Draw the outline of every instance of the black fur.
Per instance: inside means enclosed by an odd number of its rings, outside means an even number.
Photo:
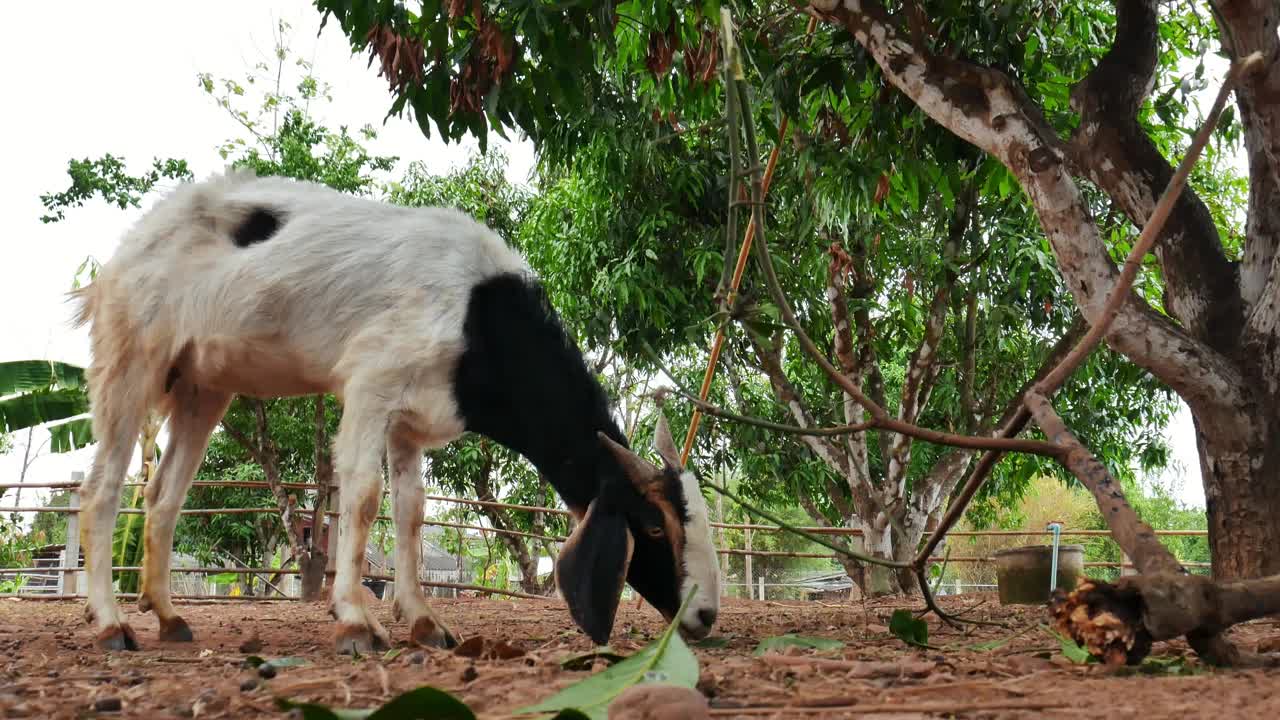
[[[465,348],[454,374],[454,394],[467,430],[483,434],[527,457],[547,478],[567,504],[583,511],[601,490],[601,477],[625,481],[621,469],[595,436],[598,430],[626,447],[625,437],[611,417],[607,395],[587,367],[580,351],[569,339],[539,282],[533,279],[510,274],[494,277],[473,288],[464,324]]]
[[[274,211],[264,208],[254,208],[232,233],[233,241],[236,246],[242,248],[267,240],[276,233],[282,223],[280,218]]]
[[[591,522],[603,525],[582,532],[601,541],[617,535],[617,526],[625,522],[635,539],[635,548],[627,578],[632,587],[663,613],[673,616],[679,606],[676,560],[668,540],[649,538],[646,528],[664,526],[661,510],[646,502],[596,435],[598,430],[626,448],[627,440],[610,415],[608,398],[563,327],[539,281],[509,273],[492,278],[472,289],[464,326],[465,348],[454,374],[454,395],[467,430],[482,434],[527,457],[548,480],[568,506],[584,513],[592,501],[601,498]],[[610,542],[615,548],[578,548],[579,558],[570,558],[558,577],[563,588],[580,595],[568,601],[579,625],[594,637],[603,625],[606,639],[614,618],[608,604],[616,609],[620,585],[588,568],[607,561],[621,562],[622,543]],[[678,478],[669,470],[667,496],[682,516],[686,512]],[[610,585],[612,598],[597,597]]]
[[[618,609],[627,561],[627,545],[629,530],[625,516],[619,508],[609,507],[607,499],[597,503],[572,543],[566,545],[558,558],[557,567],[558,584],[574,620],[598,646],[608,642]]]

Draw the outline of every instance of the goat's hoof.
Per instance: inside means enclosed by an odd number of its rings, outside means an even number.
[[[139,647],[134,632],[128,624],[121,624],[104,628],[96,637],[96,645],[101,649],[111,651],[138,651]]]
[[[351,624],[339,624],[336,632],[335,648],[338,655],[370,655],[390,649],[390,641],[368,627]]]
[[[413,624],[410,634],[411,641],[421,646],[451,649],[458,645],[456,638],[443,624],[434,621],[431,617],[421,616]]]
[[[172,618],[164,619],[160,619],[159,640],[167,642],[192,642],[194,639],[193,633],[189,626],[181,616],[173,616]]]

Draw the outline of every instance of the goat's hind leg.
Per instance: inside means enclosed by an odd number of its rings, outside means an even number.
[[[370,611],[361,588],[367,538],[380,506],[381,492],[381,457],[386,446],[387,408],[378,402],[375,392],[363,392],[358,388],[350,388],[343,394],[348,398],[340,425],[335,451],[340,487],[339,537],[332,597],[332,612],[336,620],[335,643],[338,654],[370,654],[390,647],[390,636]]]
[[[97,628],[96,644],[104,650],[138,650],[135,633],[126,622],[115,600],[112,587],[112,538],[123,485],[145,410],[123,382],[116,382],[113,388],[104,388],[94,393],[94,430],[98,443],[80,512],[81,542],[85,554],[86,586],[87,601],[84,617]],[[108,396],[112,389],[124,387],[116,396]]]
[[[231,398],[229,394],[195,386],[180,379],[172,389],[172,410],[169,421],[169,439],[158,470],[146,489],[146,512],[143,570],[138,606],[142,612],[154,610],[159,620],[159,639],[163,641],[190,641],[194,638],[189,626],[175,610],[170,596],[170,571],[175,527],[185,497],[206,450],[211,433],[225,413]]]
[[[424,497],[424,491],[421,474],[422,447],[393,428],[388,437],[388,460],[395,527],[395,558],[396,576],[393,612],[396,619],[404,621],[410,627],[410,640],[421,645],[446,648],[457,646],[455,636],[431,609],[420,584],[418,571],[421,564],[421,539]]]

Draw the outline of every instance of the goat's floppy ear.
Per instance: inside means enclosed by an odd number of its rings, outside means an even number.
[[[581,629],[598,645],[606,644],[610,636],[634,548],[634,542],[624,515],[619,512],[600,508],[598,501],[592,501],[581,521],[563,545],[556,566],[557,585],[569,608],[571,616]]]
[[[682,469],[682,463],[664,413],[660,409],[654,438],[654,448],[667,466],[677,471]]]

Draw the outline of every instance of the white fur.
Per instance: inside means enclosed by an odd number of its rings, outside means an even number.
[[[708,610],[718,614],[721,593],[718,557],[711,531],[707,506],[694,473],[685,469],[680,475],[688,518],[685,527],[684,561],[686,574],[680,591],[682,600],[696,584],[697,590],[680,622],[696,636],[705,635],[711,628],[703,623],[699,615],[700,611]]]
[[[384,637],[386,633],[364,606],[359,589],[361,559],[381,488],[380,464],[383,448],[391,449],[397,532],[410,533],[422,516],[422,490],[413,457],[454,440],[464,430],[452,397],[450,374],[463,347],[462,326],[472,286],[497,274],[530,272],[523,259],[484,226],[453,210],[402,208],[344,195],[320,185],[235,173],[179,188],[142,218],[82,297],[81,322],[92,322],[91,397],[99,448],[86,490],[84,531],[88,578],[88,611],[105,637],[120,634],[123,618],[111,594],[110,543],[121,487],[141,422],[150,410],[171,416],[169,448],[148,492],[147,553],[140,607],[155,610],[163,622],[177,618],[169,597],[168,558],[176,516],[209,437],[234,393],[268,397],[331,392],[344,399],[345,409],[334,449],[343,492],[333,607],[340,623]],[[234,247],[230,235],[251,209],[266,207],[281,216],[279,233],[250,247]],[[397,609],[411,621],[429,611],[417,583],[397,583]],[[398,567],[417,567],[418,543],[398,543]],[[177,365],[178,381],[166,392],[166,377]]]

